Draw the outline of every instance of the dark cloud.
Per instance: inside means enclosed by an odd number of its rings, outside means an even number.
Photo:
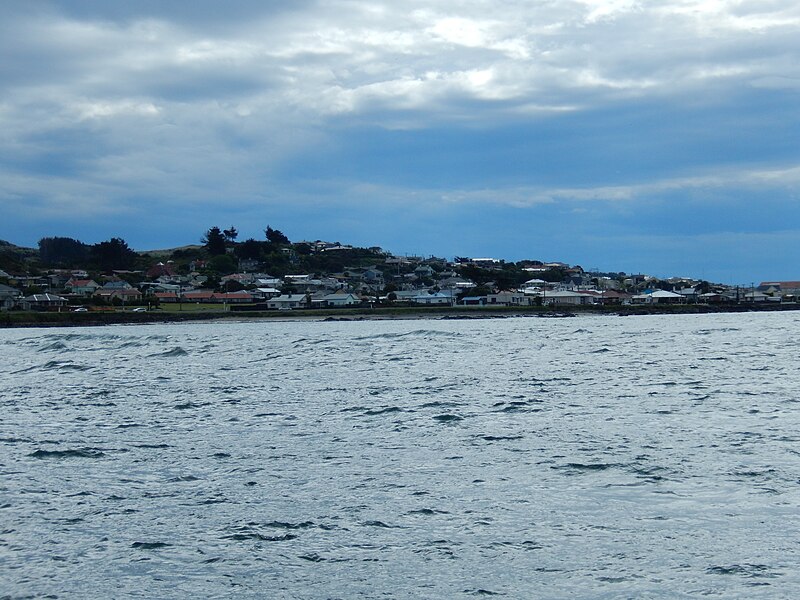
[[[535,228],[553,258],[582,260],[579,253],[601,251],[611,260],[611,244],[589,241],[595,231],[611,232],[658,266],[655,249],[669,235],[708,242],[740,234],[747,245],[774,237],[788,246],[784,223],[795,218],[792,191],[800,181],[798,93],[800,89],[800,11],[789,0],[764,4],[702,3],[689,10],[684,2],[506,2],[488,12],[483,1],[390,3],[378,1],[281,2],[36,0],[0,4],[0,202],[5,209],[0,238],[66,233],[42,228],[59,225],[128,236],[138,247],[196,241],[196,232],[181,240],[169,239],[172,232],[207,228],[209,222],[238,214],[249,223],[280,216],[283,228],[303,237],[333,237],[441,253],[534,253],[525,236],[507,230]],[[747,217],[747,205],[769,197],[756,217]],[[643,231],[661,241],[651,246],[629,232]],[[146,217],[157,205],[161,219],[154,229]],[[468,232],[471,245],[461,246],[461,232]]]

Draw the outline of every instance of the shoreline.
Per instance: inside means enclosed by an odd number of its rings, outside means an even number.
[[[121,312],[74,313],[70,312],[9,312],[0,314],[0,328],[65,327],[93,327],[124,324],[143,324],[197,322],[225,322],[314,320],[323,321],[406,320],[418,319],[465,320],[493,319],[516,317],[561,318],[582,315],[606,315],[621,316],[666,315],[753,312],[775,312],[800,309],[800,304],[755,304],[616,306],[512,307],[395,307],[340,309],[312,309],[285,311],[250,311],[229,310],[194,312],[167,312],[153,311],[141,313]]]

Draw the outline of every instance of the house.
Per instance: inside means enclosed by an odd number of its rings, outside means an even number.
[[[253,283],[260,288],[279,288],[284,284],[283,280],[269,276],[265,276],[256,278]]]
[[[517,306],[528,305],[530,304],[529,300],[524,293],[506,291],[502,291],[495,294],[491,294],[486,297],[488,305],[495,306]]]
[[[176,275],[173,261],[169,261],[166,263],[160,262],[150,267],[146,273],[146,276],[151,279],[157,279],[160,277],[173,277]]]
[[[449,305],[453,303],[454,296],[440,292],[435,293],[424,293],[413,296],[410,300],[413,304],[424,305]]]
[[[466,296],[461,299],[460,304],[467,306],[482,306],[486,305],[487,301],[487,296]]]
[[[683,288],[676,291],[684,297],[687,301],[695,303],[698,301],[699,293],[695,288],[691,287]]]
[[[421,265],[414,269],[414,273],[417,277],[426,278],[431,278],[434,274],[434,270],[430,266],[426,265]]]
[[[0,284],[0,310],[9,310],[17,305],[19,300],[22,296],[22,293],[17,289],[6,285]]]
[[[272,287],[260,287],[250,291],[254,297],[254,298],[264,300],[276,297],[281,295],[281,291],[279,289]]]
[[[476,287],[476,284],[470,280],[456,276],[449,276],[439,281],[438,286],[443,289],[452,289],[461,290],[470,289]]]
[[[615,290],[605,290],[600,294],[599,302],[604,305],[619,305],[625,303],[630,302],[631,295],[623,292],[619,292]]]
[[[357,296],[351,293],[336,292],[336,293],[326,295],[321,298],[323,306],[332,307],[339,307],[361,305],[361,299]]]
[[[310,297],[304,294],[286,294],[269,299],[267,303],[268,308],[272,309],[283,310],[301,308],[305,308],[309,306],[310,302]]]
[[[768,301],[770,297],[766,294],[756,291],[752,291],[744,294],[742,299],[747,302],[764,302]]]
[[[116,279],[106,282],[102,287],[103,290],[115,290],[132,289],[132,287],[129,283],[124,280]]]
[[[44,294],[33,294],[22,299],[22,305],[24,310],[60,310],[67,305],[67,299],[59,296],[46,293]]]
[[[233,303],[237,304],[244,303],[250,303],[254,301],[253,295],[248,290],[241,290],[236,292],[218,293],[213,293],[212,299],[214,302],[227,303]]]
[[[129,286],[128,288],[124,288],[106,289],[105,287],[97,290],[93,295],[94,297],[104,299],[108,301],[119,300],[123,302],[136,302],[142,300],[142,294],[139,290]]]
[[[761,282],[757,290],[764,292],[772,288],[772,291],[779,291],[783,293],[790,293],[796,296],[800,291],[800,281],[773,281],[771,282]]]
[[[71,278],[66,283],[66,288],[73,294],[85,296],[90,296],[101,287],[98,283],[90,279],[83,279]]]
[[[593,298],[578,292],[563,290],[558,291],[545,292],[542,296],[542,300],[544,304],[551,305],[579,305],[588,304],[593,302]]]
[[[677,304],[686,302],[686,298],[680,294],[663,290],[656,290],[633,296],[630,301],[634,304]]]
[[[678,293],[671,292],[664,290],[659,290],[649,294],[651,302],[655,304],[677,304],[686,302],[686,297]]]
[[[361,275],[363,281],[368,282],[366,283],[382,284],[384,278],[382,272],[378,270],[373,268],[369,268],[364,271]]]
[[[722,295],[718,293],[708,292],[709,293],[700,294],[698,298],[700,302],[705,303],[717,303],[726,301],[726,298]]]
[[[167,292],[155,292],[154,297],[161,303],[176,303],[179,301],[179,297],[178,293],[173,291]]]
[[[398,290],[393,293],[395,297],[395,302],[406,303],[410,303],[414,297],[420,295],[420,290]]]
[[[214,302],[214,295],[213,291],[209,290],[194,290],[183,293],[183,301],[190,302],[203,303]]]
[[[525,281],[523,285],[525,287],[533,287],[535,288],[543,286],[548,283],[544,280],[536,278]]]

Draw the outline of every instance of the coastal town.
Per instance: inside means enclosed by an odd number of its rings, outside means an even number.
[[[280,311],[369,307],[514,307],[643,306],[686,304],[718,305],[731,304],[795,303],[800,293],[800,281],[765,281],[747,286],[730,286],[684,277],[659,278],[643,274],[609,273],[561,262],[532,259],[510,263],[496,258],[397,256],[378,247],[364,248],[320,240],[291,242],[279,231],[267,228],[265,241],[236,242],[237,230],[211,227],[203,238],[204,244],[162,251],[136,253],[119,237],[91,247],[69,238],[43,238],[38,249],[21,249],[6,242],[0,243],[0,307],[1,311],[90,312],[124,311],[133,312],[171,311],[195,308],[223,311]]]

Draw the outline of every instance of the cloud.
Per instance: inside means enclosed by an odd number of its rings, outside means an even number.
[[[228,211],[279,213],[306,222],[331,215],[336,207],[354,211],[353,197],[384,209],[381,219],[409,205],[420,218],[439,219],[465,206],[528,212],[586,209],[586,219],[621,213],[622,207],[646,220],[648,207],[680,195],[713,206],[729,206],[739,198],[772,192],[792,203],[800,164],[797,91],[800,86],[800,7],[791,1],[581,0],[490,3],[486,0],[389,2],[376,0],[189,2],[75,0],[35,0],[0,4],[0,203],[20,218],[34,219],[37,214],[110,223],[114,214],[137,215],[156,202],[165,214],[180,214],[191,205],[203,212],[222,202]],[[0,238],[14,232],[10,219]],[[129,218],[126,227],[145,227]]]

